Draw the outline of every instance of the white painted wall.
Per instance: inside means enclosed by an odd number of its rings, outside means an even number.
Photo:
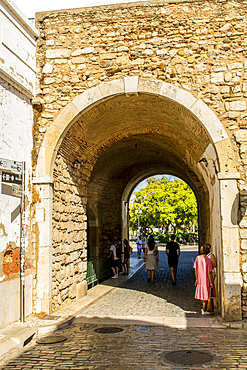
[[[27,204],[29,204],[27,208],[26,221],[30,216],[30,206],[31,200],[30,185],[32,170],[32,161],[31,157],[33,142],[32,136],[33,116],[31,101],[34,95],[35,87],[35,61],[36,39],[38,32],[19,10],[11,0],[0,0],[0,158],[4,158],[21,162],[26,161],[26,174]],[[20,282],[18,278],[13,280],[8,281],[3,271],[3,254],[10,242],[18,247],[20,246],[20,217],[18,214],[17,209],[20,204],[20,199],[6,194],[6,190],[11,189],[0,184],[0,294],[1,300],[0,321],[0,325],[6,325],[20,318]],[[32,277],[30,274],[26,279],[26,297],[28,297],[26,304],[26,315],[32,313]],[[26,249],[31,248],[26,235]],[[9,309],[15,306],[15,309]]]

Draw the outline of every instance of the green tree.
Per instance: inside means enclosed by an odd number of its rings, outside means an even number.
[[[174,232],[183,225],[187,227],[197,224],[197,204],[195,196],[192,190],[184,181],[178,179],[171,181],[167,176],[163,176],[159,179],[151,178],[151,181],[147,181],[147,186],[139,191],[134,193],[135,198],[130,207],[130,226],[132,230],[136,230],[138,227],[138,218],[139,220],[139,225],[144,229],[157,227],[161,228],[163,232],[167,233],[170,225],[173,225]]]

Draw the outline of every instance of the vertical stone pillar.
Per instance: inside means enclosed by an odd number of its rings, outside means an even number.
[[[52,226],[53,192],[52,178],[49,177],[45,178],[34,178],[32,183],[36,184],[36,188],[40,198],[40,202],[36,204],[36,225],[38,245],[37,246],[38,255],[37,256],[38,260],[37,267],[37,292],[36,313],[44,312],[50,315],[51,309],[52,275]]]
[[[220,180],[222,232],[222,251],[220,263],[221,289],[221,309],[223,318],[227,321],[231,321],[242,320],[241,297],[242,278],[240,268],[240,252],[239,229],[238,220],[239,198],[238,189],[236,180],[240,178],[240,173],[218,173],[218,179]]]

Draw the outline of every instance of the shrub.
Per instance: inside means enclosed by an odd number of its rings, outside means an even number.
[[[157,238],[160,243],[168,243],[169,241],[169,235],[163,234],[159,234]]]

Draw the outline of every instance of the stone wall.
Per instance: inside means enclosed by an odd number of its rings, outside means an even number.
[[[86,235],[86,189],[82,182],[82,178],[85,173],[84,168],[79,166],[76,162],[71,162],[72,157],[68,158],[67,152],[63,150],[63,144],[57,156],[54,171],[54,182],[53,221],[53,253],[52,266],[52,308],[54,309],[59,305],[73,299],[78,298],[78,286],[86,278],[87,262]]]
[[[98,231],[97,236],[93,243],[90,243],[90,256],[91,260],[100,258],[100,259],[109,257],[109,250],[112,243],[111,240],[116,240],[114,241],[121,245],[121,189],[119,192],[119,184],[115,181],[111,183],[105,179],[103,187],[102,184],[89,184],[88,199],[88,206],[92,209],[94,209],[97,216]]]
[[[232,144],[235,149],[235,158],[239,165],[238,171],[242,174],[238,183],[240,194],[240,211],[239,215],[241,243],[240,247],[242,275],[244,282],[242,293],[243,315],[247,318],[247,268],[246,237],[247,217],[245,213],[246,205],[246,150],[247,108],[246,104],[247,92],[247,43],[246,39],[247,17],[247,7],[245,2],[236,1],[172,2],[167,3],[147,2],[77,9],[37,14],[36,25],[40,32],[37,49],[38,72],[37,77],[37,93],[43,100],[43,106],[34,126],[34,162],[39,151],[40,144],[47,129],[63,107],[79,94],[103,81],[108,81],[125,76],[139,76],[143,78],[161,80],[190,92],[194,96],[203,100],[222,122],[232,140]]]

